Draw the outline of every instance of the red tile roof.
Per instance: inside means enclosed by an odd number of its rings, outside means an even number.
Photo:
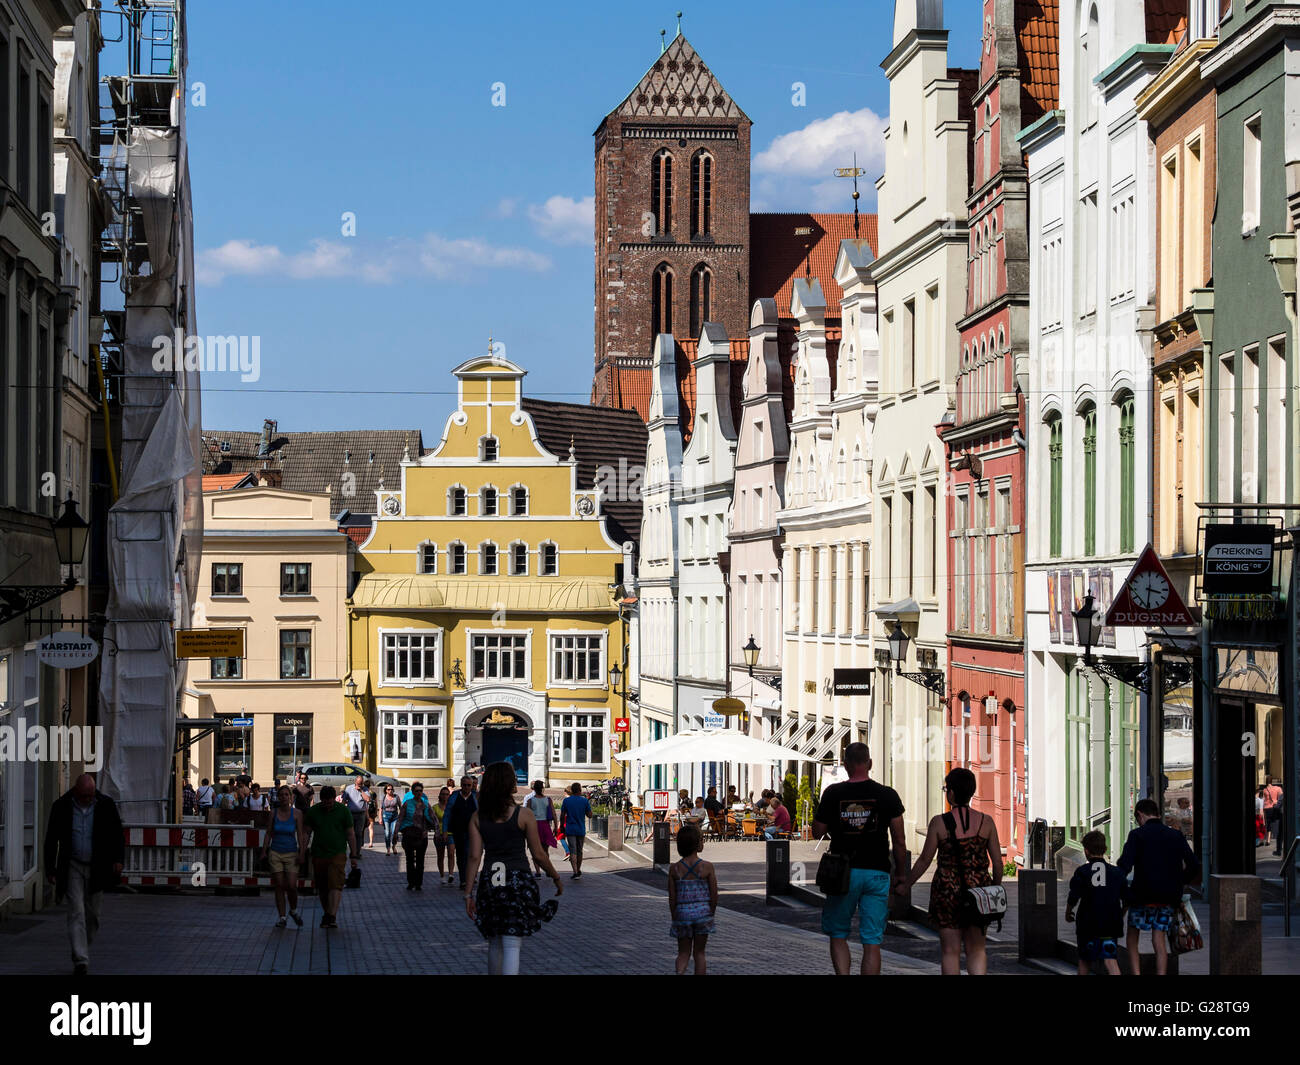
[[[1022,125],[1027,126],[1059,105],[1059,15],[1058,0],[1016,0],[1015,16],[1019,67],[1022,73]]]
[[[255,485],[256,477],[250,473],[226,473],[228,474],[202,475],[201,489],[204,493],[220,491]]]
[[[789,316],[794,280],[805,275],[807,260],[811,259],[811,273],[821,281],[827,308],[827,317],[838,317],[841,290],[832,277],[841,239],[853,239],[853,215],[849,213],[760,213],[750,215],[750,269],[749,302],[769,296],[775,299],[779,317]],[[878,251],[878,220],[876,214],[865,214],[861,216],[861,236],[867,239],[874,253]],[[806,227],[814,230],[810,237],[796,236],[793,230]],[[811,240],[811,248],[805,250],[805,245]]]
[[[1147,44],[1177,44],[1187,29],[1188,7],[1187,0],[1145,0]]]

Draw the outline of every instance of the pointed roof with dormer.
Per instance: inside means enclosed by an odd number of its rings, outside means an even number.
[[[679,31],[633,90],[607,117],[629,118],[712,119],[749,120],[684,36]]]

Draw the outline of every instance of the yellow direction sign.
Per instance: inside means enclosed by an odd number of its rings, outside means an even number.
[[[205,658],[241,658],[245,656],[244,630],[235,628],[219,629],[202,629],[178,630],[175,634],[176,651],[175,655],[177,659]]]
[[[714,712],[724,716],[736,716],[741,714],[745,711],[746,707],[745,703],[739,699],[729,697],[725,697],[714,701],[712,705]]]

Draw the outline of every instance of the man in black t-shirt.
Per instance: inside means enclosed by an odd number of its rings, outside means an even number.
[[[901,870],[905,859],[904,807],[896,791],[870,779],[871,755],[865,743],[849,744],[843,761],[850,780],[824,788],[811,826],[816,839],[831,835],[831,853],[848,856],[851,868],[849,892],[841,896],[827,896],[823,908],[822,929],[829,938],[832,961],[836,975],[848,975],[850,967],[848,940],[854,908],[859,912],[859,936],[863,946],[862,975],[879,975],[881,964],[880,948],[885,930],[893,870]],[[894,864],[891,868],[889,840],[892,836]]]

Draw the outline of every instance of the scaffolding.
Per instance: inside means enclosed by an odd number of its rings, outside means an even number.
[[[202,532],[199,456],[200,409],[199,370],[185,367],[183,340],[194,334],[193,233],[185,119],[185,0],[112,0],[99,10],[104,43],[96,151],[112,212],[101,237],[101,304],[105,327],[100,356],[111,420],[105,431],[120,437],[120,492],[108,514],[109,593],[100,702],[106,757],[100,787],[123,805],[125,819],[137,823],[165,821],[172,814],[170,798],[176,718],[185,678],[173,655],[173,629],[188,619],[196,584]]]

